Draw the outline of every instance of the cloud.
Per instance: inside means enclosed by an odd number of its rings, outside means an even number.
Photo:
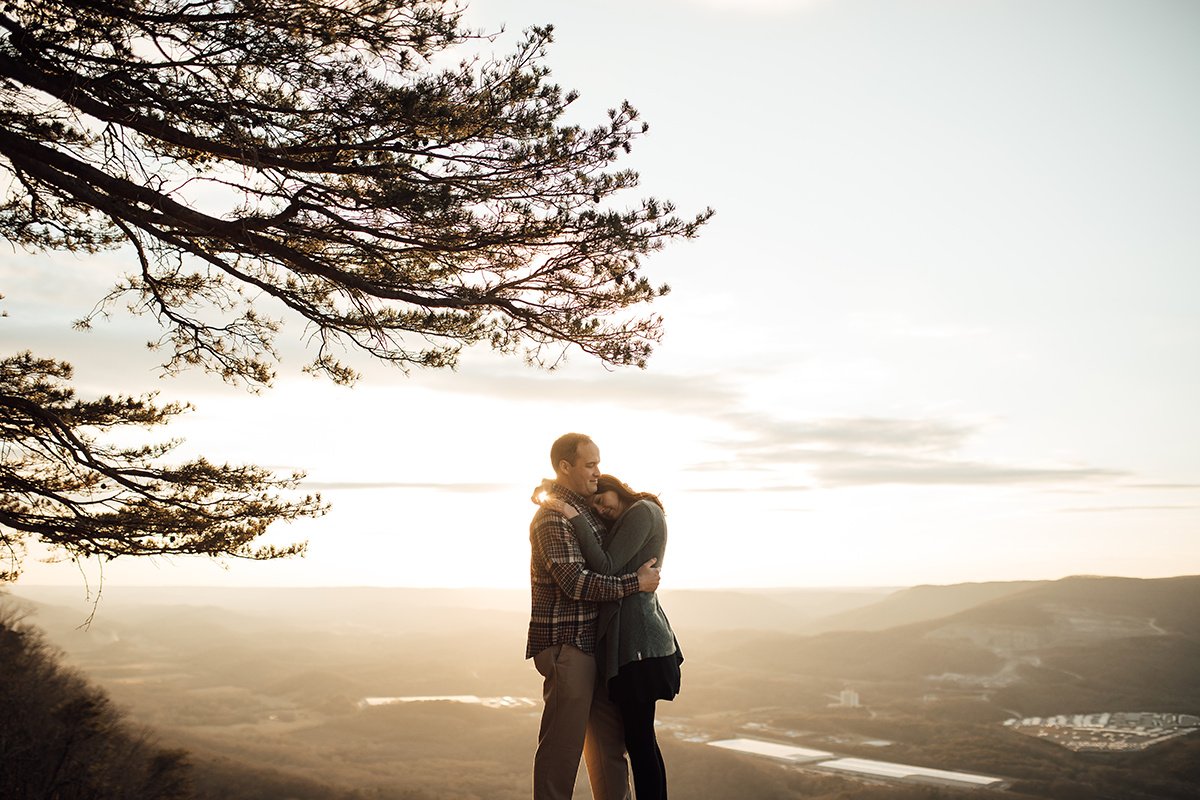
[[[1194,510],[1200,507],[1193,505],[1142,505],[1138,506],[1118,506],[1096,507],[1076,507],[1059,509],[1059,513],[1088,513],[1135,512],[1173,510]]]
[[[759,446],[766,450],[776,450],[781,445],[788,447],[815,447],[866,448],[871,450],[940,451],[959,447],[977,430],[977,426],[941,420],[871,417],[832,418],[810,421],[791,421],[742,412],[723,414],[723,420],[752,436],[751,446]]]
[[[1195,490],[1200,489],[1200,483],[1137,483],[1129,485],[1132,488],[1158,490]]]
[[[1128,475],[1118,470],[1075,464],[994,463],[961,455],[985,426],[977,421],[928,417],[847,416],[799,420],[748,410],[743,393],[735,388],[739,374],[674,374],[654,372],[617,372],[593,378],[559,372],[518,371],[486,366],[466,368],[453,374],[425,374],[421,385],[436,391],[485,396],[520,403],[552,399],[556,402],[617,407],[622,410],[661,411],[704,419],[726,432],[709,438],[706,444],[723,455],[689,466],[689,473],[754,473],[758,487],[696,487],[693,491],[720,492],[795,492],[815,488],[897,484],[920,485],[966,485],[1055,484],[1106,481]]]
[[[764,492],[773,493],[788,493],[808,491],[814,487],[805,485],[769,485],[756,487],[729,486],[709,487],[699,487],[689,488],[684,491],[691,493],[760,493]]]
[[[832,0],[685,0],[684,4],[701,6],[714,9],[740,12],[744,13],[749,12],[783,14],[807,9],[832,2]]]
[[[1111,470],[1081,467],[1033,467],[950,460],[926,459],[875,459],[869,456],[862,456],[858,463],[819,470],[818,475],[823,484],[841,486],[878,484],[957,485],[997,485],[1083,481],[1117,478],[1124,473]]]
[[[548,401],[571,404],[617,405],[623,409],[659,411],[707,416],[723,414],[740,403],[742,395],[732,388],[727,379],[705,374],[677,374],[625,371],[585,378],[564,373],[468,366],[454,372],[423,373],[413,378],[422,386],[441,392],[485,396],[491,399],[519,402]]]
[[[812,476],[814,485],[781,487],[781,490],[796,490],[800,488],[861,486],[891,484],[930,485],[996,485],[1084,481],[1113,479],[1124,475],[1120,471],[1086,467],[1036,467],[987,463],[945,458],[902,457],[866,452],[799,449],[782,449],[772,453],[736,454],[735,458],[725,462],[712,462],[696,466],[695,471],[726,471],[741,470],[743,464],[758,462],[758,470],[768,463],[778,470],[803,470]],[[774,490],[769,485],[756,491]]]
[[[486,493],[510,491],[515,484],[469,483],[446,483],[385,481],[381,482],[331,481],[302,481],[299,485],[305,489],[317,491],[336,490],[366,490],[387,489],[410,490],[428,490],[461,493]]]
[[[1075,482],[1113,479],[1126,474],[1119,471],[1078,465],[1054,466],[992,463],[962,458],[956,454],[980,429],[980,425],[951,420],[872,417],[855,417],[795,421],[737,412],[722,416],[743,438],[723,443],[732,456],[726,461],[697,464],[694,471],[743,470],[747,468],[793,474],[797,469],[811,476],[814,485],[836,487],[892,484],[927,485],[994,485]]]

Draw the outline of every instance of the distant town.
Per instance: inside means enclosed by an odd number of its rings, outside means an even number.
[[[1141,750],[1200,729],[1200,716],[1149,712],[1101,712],[1097,713],[1009,719],[1002,724],[1019,733],[1054,742],[1074,751],[1128,751]],[[690,726],[662,719],[656,724],[681,739],[776,760],[816,770],[838,772],[859,777],[937,785],[997,789],[1007,787],[1007,781],[999,777],[936,769],[858,758],[839,757],[835,753],[757,738],[714,739]],[[437,701],[463,703],[494,708],[533,708],[538,704],[534,698],[508,696],[484,697],[473,695],[439,695],[433,696],[367,697],[358,702],[359,708],[405,703]],[[740,727],[754,735],[793,738],[800,732],[776,730],[762,723],[748,723]],[[833,707],[862,708],[859,694],[850,688],[831,696]],[[880,747],[887,747],[892,742],[854,737],[859,743]],[[836,737],[830,737],[830,742],[841,741]]]
[[[1141,750],[1200,729],[1200,718],[1194,715],[1146,712],[1103,712],[1090,714],[1064,715],[1007,720],[1004,724],[1023,734],[1049,740],[1075,751],[1124,751]]]

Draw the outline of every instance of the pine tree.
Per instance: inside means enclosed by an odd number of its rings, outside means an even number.
[[[319,496],[289,497],[301,475],[280,479],[261,467],[212,464],[202,458],[168,467],[162,461],[177,442],[122,446],[109,442],[115,429],[131,426],[154,429],[188,409],[180,404],[156,405],[152,396],[78,399],[69,385],[70,365],[25,354],[0,360],[0,559],[0,582],[16,580],[29,539],[36,539],[72,559],[191,554],[262,559],[285,557],[303,552],[303,542],[280,547],[254,545],[271,523],[320,515],[325,509]]]
[[[448,61],[456,48],[496,41],[463,27],[460,7],[440,0],[7,0],[0,9],[0,172],[0,236],[31,251],[127,252],[131,271],[77,323],[83,328],[122,303],[161,322],[165,372],[196,366],[257,389],[274,380],[277,336],[285,319],[305,323],[315,354],[308,369],[346,384],[358,376],[338,355],[356,349],[403,368],[453,366],[463,348],[479,343],[551,367],[572,347],[614,365],[644,365],[663,323],[643,306],[668,291],[641,275],[642,259],[669,240],[694,236],[711,211],[680,219],[669,202],[647,197],[622,208],[617,194],[636,187],[638,175],[613,165],[648,129],[624,101],[591,129],[562,121],[576,95],[550,82],[544,60],[552,28],[531,27],[510,55]],[[204,460],[164,468],[169,446],[117,447],[92,437],[122,425],[160,426],[185,409],[131,396],[78,401],[69,387],[69,365],[24,353],[0,361],[0,546],[10,580],[19,571],[24,544],[33,536],[76,557],[192,553],[268,558],[295,553],[304,545],[274,549],[252,545],[271,522],[322,513],[320,498],[281,499],[294,484],[256,467],[217,466]]]
[[[550,82],[544,59],[552,27],[532,27],[510,56],[466,59],[446,69],[431,66],[481,35],[463,29],[458,5],[420,0],[9,0],[0,14],[0,165],[11,177],[0,210],[0,234],[26,247],[86,251],[127,247],[137,272],[114,288],[83,325],[124,298],[163,323],[167,370],[198,364],[233,380],[265,385],[272,379],[280,314],[307,321],[316,352],[310,369],[346,383],[356,374],[336,356],[347,345],[399,366],[451,367],[464,346],[481,343],[546,366],[572,346],[614,365],[642,365],[662,330],[660,317],[633,309],[667,292],[640,274],[642,258],[671,239],[694,236],[711,211],[682,220],[668,203],[651,197],[622,208],[614,195],[637,184],[638,174],[612,165],[647,130],[633,107],[623,102],[591,130],[561,121],[575,95]]]
[[[112,703],[107,694],[61,664],[61,655],[48,646],[39,632],[22,621],[14,607],[6,605],[0,609],[0,707],[4,708],[4,723],[0,727],[0,796],[8,800],[96,800],[186,800],[193,797],[187,755],[181,751],[164,749],[154,743],[148,733],[130,724]]]

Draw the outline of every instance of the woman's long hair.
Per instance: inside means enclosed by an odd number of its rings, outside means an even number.
[[[598,478],[597,493],[608,491],[614,491],[623,504],[627,507],[641,500],[649,500],[663,509],[663,505],[657,495],[647,492],[637,492],[616,477],[604,473]]]

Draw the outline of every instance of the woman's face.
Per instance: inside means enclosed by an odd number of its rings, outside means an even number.
[[[614,490],[606,490],[608,491],[598,492],[591,497],[591,505],[598,515],[607,520],[612,521],[618,518],[623,510],[621,502],[617,494]]]

